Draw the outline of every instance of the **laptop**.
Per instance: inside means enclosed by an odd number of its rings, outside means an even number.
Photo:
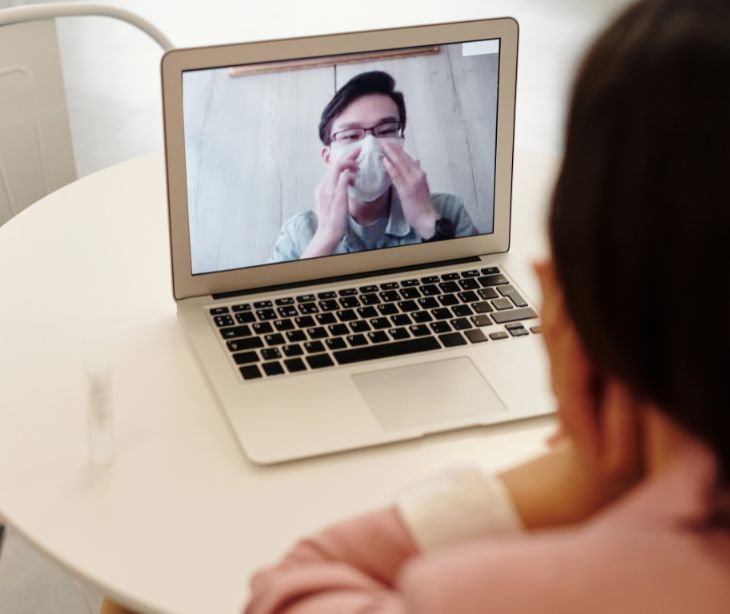
[[[269,464],[427,436],[445,431],[486,426],[548,413],[551,401],[536,307],[500,262],[509,246],[518,27],[513,19],[493,19],[168,51],[161,62],[173,285],[180,322],[245,455],[255,463]]]

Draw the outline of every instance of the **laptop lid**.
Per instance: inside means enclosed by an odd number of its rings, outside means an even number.
[[[513,19],[485,20],[199,48],[172,50],[162,60],[163,103],[174,298],[240,291],[507,251],[509,241],[518,27]],[[316,227],[315,190],[322,179],[329,154],[344,143],[331,130],[322,137],[323,111],[343,85],[359,75],[377,72],[391,76],[404,101],[394,117],[405,154],[422,168],[435,206],[460,220],[450,240],[425,241],[408,225],[407,205],[393,187],[389,187],[388,216],[379,230],[388,240],[368,238],[374,230],[350,223],[355,249],[340,245],[336,253],[309,258],[294,243],[304,244]],[[380,121],[378,126],[353,125],[368,130],[361,144],[392,135],[392,128]]]

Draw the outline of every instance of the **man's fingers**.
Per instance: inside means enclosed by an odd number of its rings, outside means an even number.
[[[391,162],[393,166],[398,168],[404,177],[408,176],[420,171],[420,167],[417,162],[410,157],[401,146],[397,146],[393,143],[383,142],[382,145],[383,152],[385,155],[384,160],[387,160]]]

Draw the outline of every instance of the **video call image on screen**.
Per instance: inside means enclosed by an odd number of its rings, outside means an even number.
[[[499,39],[271,63],[190,71],[183,73],[183,106],[192,274],[202,274],[315,257],[349,253],[492,233],[499,60]]]

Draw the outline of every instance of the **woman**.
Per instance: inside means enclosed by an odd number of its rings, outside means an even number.
[[[570,111],[564,163],[555,189],[549,223],[553,259],[535,268],[543,287],[543,321],[561,429],[551,453],[493,478],[473,468],[457,468],[403,495],[396,505],[335,526],[297,545],[280,563],[254,577],[248,614],[354,612],[470,613],[721,612],[730,611],[730,428],[726,373],[730,360],[730,281],[722,251],[730,245],[730,0],[646,0],[631,7],[597,40],[579,72]]]

